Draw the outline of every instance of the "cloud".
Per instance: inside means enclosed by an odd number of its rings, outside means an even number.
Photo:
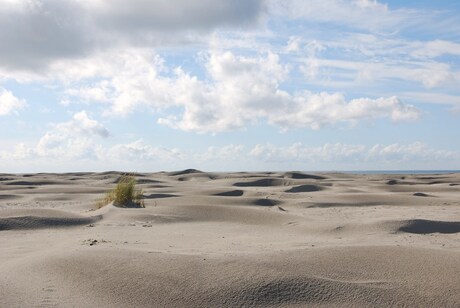
[[[22,109],[27,105],[25,100],[17,98],[18,97],[14,96],[12,92],[0,87],[0,116],[8,115],[12,113],[14,113],[21,109]]]
[[[32,146],[20,142],[12,152],[3,152],[2,156],[6,159],[14,159],[12,160],[24,159],[51,158],[59,160],[88,159],[97,159],[101,158],[103,154],[102,147],[97,141],[96,137],[100,137],[105,138],[109,136],[109,132],[104,126],[95,120],[89,118],[85,110],[74,114],[72,120],[51,125],[51,129],[41,136],[36,145]]]
[[[311,165],[316,164],[326,164],[358,166],[366,166],[367,163],[374,168],[387,165],[393,166],[397,166],[402,163],[407,163],[406,168],[409,168],[415,164],[428,163],[436,164],[441,162],[452,161],[460,162],[460,152],[434,149],[420,142],[415,142],[408,144],[398,144],[396,143],[387,145],[377,144],[369,146],[357,144],[344,144],[340,143],[330,144],[326,144],[314,147],[296,143],[289,146],[277,146],[270,144],[257,144],[249,153],[250,156],[268,162],[279,162],[287,164],[300,162]]]
[[[353,124],[361,120],[368,120],[380,118],[389,118],[394,121],[410,121],[418,119],[421,115],[420,111],[411,105],[404,104],[396,97],[372,99],[368,98],[361,98],[352,100],[347,102],[342,94],[338,93],[334,94],[325,93],[309,95],[307,94],[302,97],[296,97],[297,104],[292,106],[291,112],[277,115],[273,115],[271,121],[279,125],[284,128],[295,127],[309,127],[313,129],[318,129],[324,126],[345,121]]]
[[[437,41],[425,42],[391,38],[370,34],[359,34],[353,33],[344,35],[336,40],[302,40],[298,42],[301,52],[295,60],[299,66],[300,71],[310,83],[334,87],[334,83],[341,87],[355,88],[383,86],[388,88],[391,81],[404,81],[410,86],[415,83],[422,85],[425,89],[442,88],[456,89],[460,76],[457,68],[451,63],[432,58],[444,55],[456,55],[456,43],[444,41],[443,48],[431,49],[430,44]],[[314,52],[311,51],[312,46],[322,46]]]
[[[45,65],[54,59],[64,57],[68,58],[80,55],[93,48],[91,33],[88,28],[86,14],[78,4],[78,1],[60,1],[56,0],[44,1],[35,0],[25,1],[17,1],[1,0],[0,21],[0,62],[0,66],[12,70],[29,69],[33,70]]]
[[[306,127],[317,129],[323,126],[344,122],[356,123],[362,120],[370,120],[380,118],[388,118],[394,121],[417,120],[421,114],[415,107],[404,103],[395,97],[373,99],[369,98],[360,98],[347,101],[342,94],[324,92],[315,94],[306,90],[290,93],[283,89],[283,84],[289,74],[288,66],[282,64],[278,55],[272,52],[261,53],[253,56],[240,56],[228,51],[210,50],[205,58],[204,68],[209,78],[201,79],[186,72],[180,67],[166,67],[163,59],[153,52],[143,49],[134,49],[121,53],[107,53],[88,61],[86,65],[72,65],[74,76],[85,76],[82,81],[70,83],[74,86],[68,89],[66,101],[100,102],[109,105],[105,115],[125,116],[138,109],[148,108],[160,115],[158,123],[186,131],[194,131],[202,133],[215,133],[226,131],[244,129],[263,120],[284,130],[297,127]],[[78,67],[92,68],[88,71]],[[66,68],[62,67],[61,72],[66,72]]]
[[[187,43],[201,41],[201,36],[210,33],[216,28],[227,27],[243,27],[256,23],[265,10],[264,0],[217,1],[207,0],[188,1],[182,0],[168,1],[156,0],[152,1],[140,0],[130,1],[128,6],[125,1],[93,0],[50,0],[46,1],[34,0],[22,1],[0,0],[0,42],[0,66],[9,71],[22,70],[40,72],[46,71],[51,64],[58,60],[85,57],[100,49],[110,49],[129,45],[154,47],[179,43]]]
[[[119,29],[122,31],[135,31],[143,30],[149,33],[156,31],[164,31],[168,32],[180,30],[197,30],[195,29],[208,30],[217,27],[228,26],[242,26],[253,23],[264,9],[264,2],[259,0],[240,0],[227,2],[208,0],[189,1],[185,0],[165,1],[156,0],[152,1],[142,0],[131,1],[129,6],[122,0],[100,0],[98,1],[85,1],[84,6],[97,17],[98,23],[102,27],[107,27],[111,29]]]
[[[30,147],[22,143],[18,144],[11,152],[0,151],[0,166],[5,170],[20,172],[13,166],[33,166],[39,170],[49,170],[58,165],[66,166],[66,170],[78,169],[91,171],[98,170],[123,170],[127,171],[140,170],[176,170],[192,166],[200,169],[214,171],[245,170],[343,170],[426,169],[428,164],[431,168],[446,169],[454,169],[460,167],[460,152],[434,148],[421,142],[365,145],[361,144],[327,143],[322,145],[314,146],[298,143],[283,146],[270,144],[259,144],[249,147],[239,144],[231,144],[220,146],[212,146],[202,150],[193,151],[182,148],[169,148],[151,144],[141,139],[130,142],[106,146],[98,145],[94,140],[73,137],[68,140],[54,139],[52,134],[47,134],[40,140],[47,144],[46,151],[40,152],[39,147]]]
[[[341,87],[353,88],[357,88],[364,85],[373,86],[383,83],[388,86],[389,82],[394,81],[403,81],[412,84],[416,82],[421,84],[425,89],[442,88],[450,87],[454,88],[459,79],[458,72],[452,70],[448,64],[442,63],[413,61],[389,60],[386,62],[377,63],[334,59],[315,58],[312,62],[311,58],[306,58],[300,68],[309,81],[315,83],[333,85],[335,80],[341,82]]]
[[[109,151],[107,151],[106,155],[108,159],[119,161],[128,161],[132,160],[137,161],[159,161],[166,162],[164,161],[184,160],[184,154],[180,151],[176,149],[168,149],[164,147],[155,147],[151,145],[145,143],[141,138],[131,143],[123,144],[118,144],[111,147]]]
[[[422,102],[431,104],[435,104],[450,105],[454,109],[460,109],[460,95],[451,95],[443,93],[435,92],[428,92],[430,93],[422,92],[405,92],[401,94],[405,99],[409,100]]]
[[[412,56],[422,58],[434,58],[439,57],[443,55],[449,55],[460,56],[460,44],[451,41],[441,40],[437,39],[432,41],[424,42],[413,42],[414,49],[411,53]]]
[[[237,161],[241,159],[246,154],[244,151],[245,147],[243,145],[233,144],[222,146],[214,146],[208,147],[206,152],[197,154],[194,155],[194,160],[201,162],[205,162],[216,161],[219,163],[223,161],[229,162],[230,161]]]
[[[128,49],[100,53],[88,58],[64,63],[60,63],[53,68],[59,75],[63,83],[71,85],[66,90],[65,102],[70,103],[74,102],[93,103],[103,103],[108,105],[105,115],[125,116],[142,106],[151,108],[155,110],[168,107],[172,107],[176,104],[175,100],[178,90],[174,89],[181,83],[181,69],[171,70],[164,66],[164,60],[152,50],[147,49],[127,48]],[[170,77],[171,73],[175,77]]]
[[[73,115],[73,119],[71,121],[60,123],[55,125],[55,130],[65,134],[74,135],[86,135],[90,136],[97,135],[101,137],[109,137],[109,131],[101,124],[95,120],[89,118],[86,111],[83,110]]]
[[[56,132],[48,132],[41,137],[37,145],[33,150],[33,152],[40,157],[44,157],[48,158],[52,157],[58,160],[87,159],[97,159],[99,155],[100,146],[95,143],[91,138],[74,136],[70,137],[68,135]]]
[[[390,10],[388,6],[377,1],[365,0],[316,0],[304,1],[300,0],[282,1],[271,0],[270,2],[270,10],[276,14],[287,16],[292,19],[302,19],[311,23],[330,23],[349,26],[356,29],[378,31],[383,29],[393,31],[394,27],[404,20],[407,22],[407,18],[408,12]]]
[[[344,121],[354,121],[388,117],[395,121],[414,120],[420,116],[420,112],[413,106],[404,104],[395,97],[374,99],[364,98],[357,99],[347,102],[342,94],[323,93],[315,94],[305,91],[291,94],[283,90],[281,86],[288,72],[286,67],[279,63],[279,57],[272,53],[256,58],[237,56],[230,52],[223,53],[211,53],[207,66],[208,74],[213,77],[213,81],[208,83],[189,78],[188,89],[185,94],[186,100],[177,102],[184,104],[184,112],[181,118],[173,117],[159,120],[161,124],[165,124],[185,130],[192,130],[204,132],[217,132],[241,128],[264,119],[269,123],[285,129],[297,127],[308,127],[317,129],[323,126]]]

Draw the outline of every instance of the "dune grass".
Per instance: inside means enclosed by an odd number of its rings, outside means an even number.
[[[136,188],[136,180],[134,176],[130,175],[122,175],[119,180],[115,188],[107,193],[102,199],[98,200],[96,204],[97,208],[100,208],[112,202],[114,206],[121,207],[145,207],[143,197],[143,191]]]

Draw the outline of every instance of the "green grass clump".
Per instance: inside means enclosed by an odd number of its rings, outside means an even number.
[[[102,199],[97,202],[97,207],[100,208],[112,202],[113,202],[113,205],[120,207],[145,207],[143,197],[143,191],[136,188],[136,180],[134,176],[128,175],[122,175],[119,180],[116,187],[112,190],[107,193]]]

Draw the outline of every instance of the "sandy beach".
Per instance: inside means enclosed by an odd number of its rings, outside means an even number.
[[[190,169],[184,171],[134,174],[144,193],[146,208],[121,208],[110,205],[97,209],[95,204],[107,191],[114,187],[122,173],[0,174],[0,307],[244,307],[248,306],[335,307],[460,307],[460,174],[382,175],[364,175],[333,173],[308,174],[299,172],[237,173],[209,173]]]

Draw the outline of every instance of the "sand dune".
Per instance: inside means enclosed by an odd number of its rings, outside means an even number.
[[[317,185],[305,184],[307,185],[303,185],[295,186],[285,191],[288,192],[292,193],[307,192],[311,192],[324,190],[322,189],[324,188],[318,185]]]
[[[17,216],[15,217],[0,218],[0,230],[8,230],[31,229],[45,228],[60,227],[66,227],[78,225],[84,225],[96,222],[101,219],[97,217],[60,217],[38,216]]]
[[[440,221],[421,219],[412,219],[414,220],[409,220],[404,223],[397,231],[412,233],[420,234],[437,233],[460,233],[460,221]]]
[[[121,208],[109,205],[97,210],[95,202],[120,179],[121,172],[46,174],[0,174],[0,307],[233,307],[237,306],[342,307],[460,307],[460,174],[426,175],[359,175],[332,173],[315,175],[300,172],[210,173],[192,169],[177,172],[135,173],[140,187],[144,190],[146,208]]]

